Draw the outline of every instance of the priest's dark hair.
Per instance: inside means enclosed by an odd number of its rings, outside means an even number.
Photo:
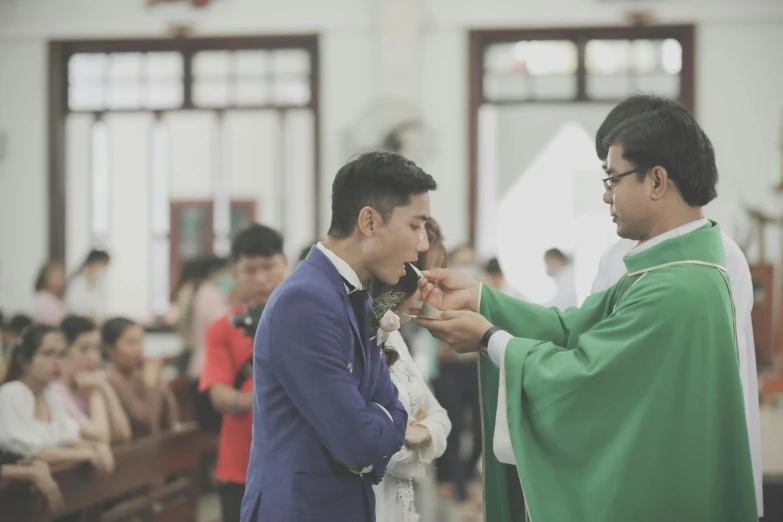
[[[236,262],[242,257],[270,257],[283,253],[283,238],[281,234],[272,228],[259,224],[251,224],[236,235],[232,242],[231,251],[232,257]]]
[[[608,147],[604,145],[604,140],[609,133],[616,127],[625,121],[635,116],[668,107],[681,107],[676,101],[669,99],[651,95],[639,94],[626,99],[619,103],[609,112],[596,133],[595,138],[595,147],[598,158],[602,161],[606,160],[608,153]]]
[[[639,169],[638,179],[644,179],[650,169],[657,166],[665,167],[669,178],[677,187],[686,203],[692,207],[702,207],[717,197],[718,173],[714,150],[710,141],[693,116],[681,107],[667,107],[635,116],[619,125],[608,134],[603,143],[608,149],[613,143],[623,146],[623,158]]]
[[[328,235],[338,238],[345,238],[351,235],[356,228],[360,211],[365,207],[371,207],[379,213],[384,221],[388,220],[396,207],[409,205],[411,196],[422,194],[437,189],[437,184],[433,178],[412,161],[397,153],[383,152],[369,152],[352,159],[338,171],[332,186],[332,218]]]

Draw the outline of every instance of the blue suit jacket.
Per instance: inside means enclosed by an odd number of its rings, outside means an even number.
[[[241,522],[362,522],[375,520],[373,485],[380,482],[389,459],[404,443],[407,415],[399,401],[379,346],[362,337],[342,280],[335,267],[321,251],[314,247],[306,258],[272,295],[263,313],[255,339],[253,360],[254,380],[253,436]],[[358,469],[373,465],[373,472],[363,475],[353,474],[337,461]],[[393,418],[392,422],[377,403],[387,409]]]

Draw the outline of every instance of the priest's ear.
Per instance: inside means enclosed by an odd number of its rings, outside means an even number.
[[[673,187],[666,168],[662,166],[656,166],[651,168],[647,177],[647,181],[650,199],[654,201],[661,200]]]

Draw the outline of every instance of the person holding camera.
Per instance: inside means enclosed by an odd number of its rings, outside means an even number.
[[[238,522],[244,492],[252,438],[253,383],[252,372],[253,338],[263,309],[272,293],[285,277],[288,270],[288,261],[283,252],[283,238],[277,231],[259,224],[253,224],[240,232],[232,242],[232,256],[236,264],[238,289],[246,305],[232,310],[207,328],[205,336],[205,362],[200,381],[200,392],[207,392],[215,408],[223,417],[219,439],[217,465],[215,474],[218,481],[223,522]]]

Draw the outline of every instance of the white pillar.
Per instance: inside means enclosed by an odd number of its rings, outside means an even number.
[[[421,99],[421,74],[424,14],[424,0],[376,0],[377,8],[377,30],[375,76],[377,82],[376,89],[380,98],[404,101],[418,106]]]

